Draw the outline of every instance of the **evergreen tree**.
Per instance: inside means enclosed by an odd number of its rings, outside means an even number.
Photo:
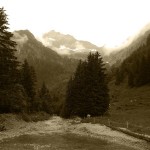
[[[19,112],[25,111],[26,107],[26,99],[27,97],[25,93],[24,89],[19,83],[19,68],[18,70],[19,63],[17,60],[16,56],[15,58],[16,47],[16,43],[11,39],[13,36],[13,34],[7,30],[9,29],[8,25],[7,16],[5,13],[5,12],[4,8],[0,8],[0,113]]]
[[[85,76],[86,80],[85,84],[86,86],[86,101],[88,101],[88,103],[86,111],[90,114],[94,116],[97,116],[102,115],[107,111],[109,103],[109,99],[108,90],[106,82],[106,76],[105,71],[104,64],[100,55],[97,51],[95,54],[90,53],[88,57],[87,66],[87,70]]]
[[[76,98],[74,93],[76,92],[74,89],[73,85],[73,81],[72,76],[69,81],[67,86],[66,97],[65,104],[64,102],[61,114],[62,117],[69,118],[71,116],[73,108],[73,101],[75,104],[75,100]]]
[[[21,83],[23,86],[25,90],[28,97],[29,97],[28,106],[30,111],[33,110],[33,104],[36,93],[36,76],[34,68],[28,64],[27,60],[24,60],[24,63],[22,64],[21,73]]]
[[[39,92],[39,96],[41,100],[41,111],[44,111],[50,114],[54,113],[53,112],[52,103],[52,98],[49,91],[44,82],[43,83],[43,84]]]
[[[109,99],[108,90],[106,82],[106,78],[104,66],[102,59],[99,53],[97,52],[93,54],[91,53],[89,54],[87,60],[83,62],[81,61],[80,61],[73,78],[69,81],[67,90],[66,101],[64,105],[64,109],[63,114],[64,117],[68,117],[76,115],[79,116],[84,117],[88,114],[90,114],[93,116],[97,116],[102,115],[107,111],[109,104]]]
[[[14,54],[15,54],[16,48],[16,43],[10,39],[14,36],[13,35],[11,32],[7,31],[9,29],[8,25],[7,16],[5,13],[5,12],[4,8],[0,8],[0,89],[5,89],[9,88],[9,87],[14,85],[17,81],[18,74],[18,70],[17,68],[19,64],[17,60],[17,59]]]
[[[63,101],[62,103],[63,99],[58,96],[58,94],[53,94],[52,96],[52,100],[51,104],[53,113],[54,114],[60,115],[62,110],[63,105]],[[60,101],[60,99],[61,99],[61,100]]]

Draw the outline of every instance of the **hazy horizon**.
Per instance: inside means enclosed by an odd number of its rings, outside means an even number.
[[[21,0],[23,1],[15,0],[0,0],[0,6],[5,8],[8,18],[9,26],[11,31],[28,29],[39,39],[43,34],[52,30],[65,34],[69,34],[75,37],[76,39],[88,41],[100,47],[104,45],[109,48],[114,48],[128,43],[140,30],[150,22],[150,17],[149,0],[128,1],[130,0],[114,0],[110,1],[106,0],[81,0],[83,1],[75,0],[77,1],[69,0],[37,0],[39,1],[31,0]]]

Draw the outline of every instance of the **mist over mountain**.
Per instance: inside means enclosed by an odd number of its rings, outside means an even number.
[[[115,64],[117,62],[118,64],[122,64],[120,63],[127,58],[135,51],[139,48],[145,45],[146,45],[147,40],[150,34],[150,24],[149,24],[146,26],[140,31],[139,32],[136,36],[132,37],[130,38],[132,39],[128,39],[129,43],[124,46],[120,48],[115,50],[115,48],[113,52],[106,56],[104,56],[104,60],[109,62],[111,66],[112,65]]]
[[[59,54],[63,56],[66,56],[70,58],[81,59],[85,59],[87,55],[90,51],[96,51],[100,52],[103,58],[104,62],[108,62],[111,65],[115,64],[116,62],[120,64],[123,60],[130,56],[134,51],[140,47],[140,46],[145,45],[147,38],[150,33],[150,24],[148,24],[141,30],[137,34],[133,36],[128,38],[127,40],[122,46],[114,48],[108,48],[104,46],[105,47],[99,47],[87,41],[78,40],[76,39],[72,36],[68,34],[66,34],[66,35],[56,31],[52,30],[44,34],[42,38],[41,37],[41,42],[47,47],[51,48],[52,49]]]
[[[44,34],[41,40],[43,44],[47,47],[51,48],[59,54],[65,56],[67,56],[71,58],[75,58],[79,59],[86,58],[87,54],[91,51],[97,51],[104,55],[104,52],[102,47],[99,47],[87,41],[78,40],[76,39],[72,36],[67,34],[67,35],[57,32],[53,30]]]

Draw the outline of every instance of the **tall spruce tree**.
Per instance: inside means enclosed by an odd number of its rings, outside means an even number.
[[[11,39],[13,36],[13,34],[7,30],[10,28],[8,27],[7,14],[6,16],[4,8],[0,8],[0,89],[6,89],[11,87],[9,86],[12,86],[17,82],[18,70],[17,68],[19,63],[18,63],[17,59],[14,54],[15,54],[16,48],[16,43]]]
[[[73,77],[69,82],[68,85],[66,97],[66,101],[64,105],[64,110],[62,115],[65,117],[75,116],[76,115],[81,117],[85,117],[87,114],[91,114],[93,116],[99,116],[104,114],[107,110],[109,106],[109,97],[106,79],[104,64],[100,55],[97,51],[96,53],[90,53],[88,56],[87,60],[83,62],[81,61],[80,61],[75,73]]]
[[[24,60],[24,63],[22,64],[21,73],[21,83],[23,86],[28,97],[29,98],[27,103],[28,105],[29,111],[32,111],[34,106],[33,107],[34,100],[36,93],[36,83],[37,79],[36,78],[36,74],[34,68],[28,64],[27,60]]]
[[[86,96],[88,103],[87,109],[88,113],[94,116],[97,116],[102,115],[107,111],[109,104],[109,98],[107,85],[106,80],[106,76],[105,71],[104,64],[100,55],[97,51],[96,53],[92,54],[92,53],[89,54],[87,64],[86,75],[85,73],[86,80],[85,85],[86,83]]]
[[[19,112],[25,111],[26,107],[26,98],[27,98],[23,87],[19,84],[19,71],[18,66],[19,68],[19,61],[18,63],[16,56],[15,58],[16,47],[16,43],[11,39],[13,36],[13,34],[7,30],[9,29],[8,25],[7,16],[5,13],[5,12],[4,8],[0,8],[0,113]]]

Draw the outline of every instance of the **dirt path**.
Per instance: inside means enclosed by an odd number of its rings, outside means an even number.
[[[23,121],[17,120],[15,118],[8,121],[6,127],[8,130],[1,132],[0,133],[0,140],[3,141],[4,139],[18,136],[26,134],[43,134],[62,133],[70,133],[77,134],[81,136],[88,136],[97,138],[111,142],[129,146],[130,147],[132,147],[138,150],[148,150],[148,147],[150,147],[150,143],[137,139],[117,131],[114,131],[109,128],[108,127],[96,124],[84,123],[80,123],[76,121],[72,120],[65,120],[59,117],[51,117],[50,120],[38,122],[32,122],[28,123]]]

